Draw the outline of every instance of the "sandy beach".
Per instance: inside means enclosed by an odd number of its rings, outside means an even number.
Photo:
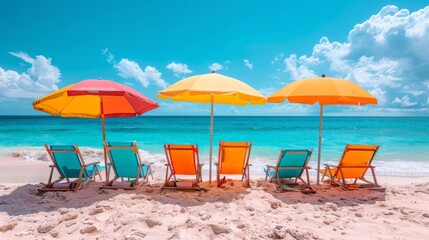
[[[45,182],[48,175],[48,162],[36,162],[18,161],[0,161],[0,235],[2,239],[429,239],[429,213],[429,178],[379,177],[380,184],[388,188],[384,192],[367,190],[347,191],[326,185],[316,186],[317,194],[305,195],[299,192],[277,193],[273,184],[263,180],[262,176],[252,176],[252,188],[244,188],[239,180],[229,183],[220,188],[208,186],[208,181],[201,184],[209,190],[200,192],[160,191],[164,170],[158,166],[154,180],[135,191],[113,190],[100,190],[101,182],[97,181],[77,192],[37,193],[41,182]],[[22,176],[24,171],[27,176]]]

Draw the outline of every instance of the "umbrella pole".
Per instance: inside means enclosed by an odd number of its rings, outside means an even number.
[[[319,179],[320,177],[320,170],[321,156],[321,152],[322,136],[322,132],[323,114],[323,104],[322,106],[319,102],[320,108],[320,112],[319,127],[319,131],[318,148],[318,157],[317,174],[317,185],[321,184],[320,183]]]
[[[109,180],[110,169],[108,167],[107,159],[107,155],[106,150],[104,146],[104,142],[106,141],[105,132],[105,121],[103,107],[103,98],[104,97],[100,96],[100,111],[101,115],[102,129],[103,145],[104,159],[105,164],[106,180],[106,185],[108,184]]]
[[[211,95],[211,108],[210,125],[210,150],[209,155],[210,153],[209,162],[209,183],[211,186],[212,178],[212,157],[213,133],[213,124],[214,106],[214,97],[215,96]]]

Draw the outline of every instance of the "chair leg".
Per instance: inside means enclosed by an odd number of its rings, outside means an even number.
[[[250,168],[248,164],[247,166],[247,187],[251,187],[250,182]]]
[[[305,169],[307,180],[307,184],[308,188],[309,188],[313,190],[313,188],[311,186],[310,178],[309,175],[308,168]]]
[[[375,172],[373,167],[371,167],[371,172],[373,176],[375,186],[379,187],[377,186],[379,186],[376,178]]]
[[[268,178],[268,176],[270,168],[267,167],[267,170],[265,176],[265,182]]]
[[[150,173],[152,180],[154,179],[153,174],[152,166],[151,165],[149,166],[150,172]]]
[[[283,188],[282,184],[282,180],[276,172],[277,178],[277,184],[279,191],[279,192],[283,192],[284,191]]]
[[[48,187],[51,183],[54,169],[54,166],[52,166],[51,169],[48,181],[47,185]]]

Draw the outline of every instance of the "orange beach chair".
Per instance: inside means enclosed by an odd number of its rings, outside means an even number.
[[[384,190],[384,188],[378,185],[374,169],[375,167],[371,165],[375,155],[379,149],[379,145],[356,145],[348,144],[345,148],[343,155],[339,162],[335,167],[335,165],[325,164],[325,170],[321,170],[322,174],[323,172],[322,181],[325,177],[329,177],[329,181],[334,184],[336,184],[348,190],[366,187],[365,188],[369,189]],[[370,169],[373,177],[373,183],[365,178],[365,173],[366,175],[368,169]],[[358,184],[358,179],[366,183],[367,184]],[[347,180],[353,180],[351,182]]]
[[[226,142],[220,141],[219,146],[218,159],[218,163],[214,163],[217,167],[217,183],[219,187],[225,183],[225,176],[221,180],[221,175],[239,174],[242,175],[242,181],[245,180],[247,187],[250,187],[250,172],[249,167],[252,165],[249,162],[250,155],[252,144],[251,142]]]
[[[164,185],[162,189],[190,190],[203,190],[199,187],[199,183],[202,181],[202,177],[201,170],[203,164],[199,164],[199,160],[198,145],[182,145],[164,144],[164,148],[167,160],[165,181]],[[177,175],[189,177],[194,175],[195,179],[178,179]]]

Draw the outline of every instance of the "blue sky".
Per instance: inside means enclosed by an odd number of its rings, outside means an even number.
[[[85,79],[101,78],[114,80],[131,86],[146,95],[155,99],[157,92],[166,86],[188,76],[207,73],[214,69],[219,73],[240,79],[264,94],[269,95],[286,84],[298,79],[325,74],[329,76],[347,78],[357,83],[375,95],[381,103],[377,106],[355,107],[325,107],[327,115],[429,116],[429,7],[426,1],[179,1],[40,1],[0,1],[0,26],[2,34],[0,38],[0,114],[15,115],[41,114],[32,109],[31,101],[54,90]],[[318,115],[318,107],[295,104],[268,104],[264,106],[237,107],[216,105],[216,115]],[[157,99],[161,107],[147,114],[154,115],[209,115],[209,105],[190,103],[179,103]]]

